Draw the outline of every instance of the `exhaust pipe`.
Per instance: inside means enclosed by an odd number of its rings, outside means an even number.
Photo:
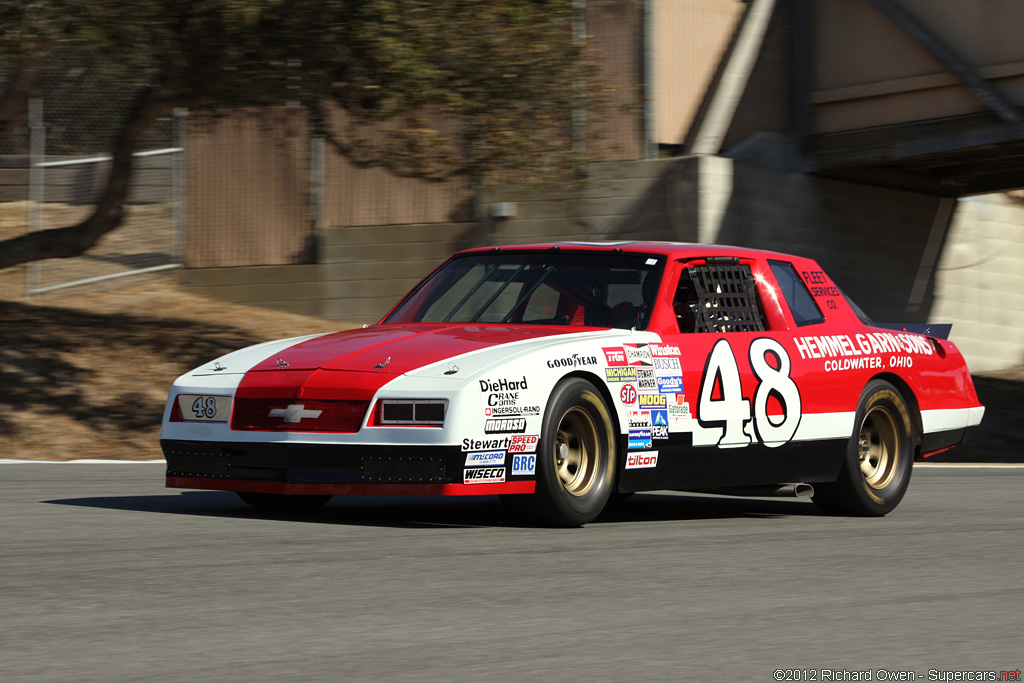
[[[812,498],[814,494],[814,488],[808,483],[795,483],[781,485],[776,484],[770,485],[758,485],[735,487],[725,487],[710,489],[704,489],[696,492],[703,493],[744,497]]]

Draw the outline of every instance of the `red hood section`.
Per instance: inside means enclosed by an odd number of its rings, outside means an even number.
[[[398,324],[374,326],[327,335],[299,343],[275,354],[252,368],[242,379],[235,398],[340,401],[363,401],[367,405],[379,388],[398,375],[458,355],[506,343],[586,331],[594,328],[491,325]],[[296,431],[303,431],[297,424]]]
[[[334,333],[296,344],[257,364],[250,372],[272,372],[321,369],[328,370],[365,372],[391,376],[402,374],[451,357],[497,345],[531,339],[585,331],[591,328],[469,324],[388,324]]]

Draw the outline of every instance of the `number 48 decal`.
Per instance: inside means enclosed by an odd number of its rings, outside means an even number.
[[[753,397],[753,412],[750,399],[744,398],[738,365],[731,347],[726,339],[718,340],[708,357],[702,380],[697,411],[698,420],[702,426],[722,429],[722,435],[718,442],[718,447],[742,447],[751,444],[754,437],[767,447],[778,447],[791,440],[801,419],[801,401],[798,387],[790,376],[791,366],[790,358],[781,343],[771,338],[759,338],[750,343],[749,354],[750,368],[759,381]],[[773,395],[782,408],[782,415],[768,415],[769,399]],[[716,385],[720,386],[719,398],[713,398]],[[750,433],[747,428],[752,425],[755,434]]]

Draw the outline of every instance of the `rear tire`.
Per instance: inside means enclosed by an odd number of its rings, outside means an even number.
[[[848,444],[846,456],[839,477],[835,482],[814,484],[813,502],[825,512],[861,516],[882,516],[895,509],[905,494],[911,477],[913,458],[913,428],[906,402],[894,385],[882,380],[871,380],[863,391],[856,415],[855,430]]]
[[[612,416],[602,396],[591,383],[579,378],[569,378],[559,383],[551,394],[546,411],[538,449],[536,494],[518,500],[532,515],[553,526],[576,527],[591,521],[602,512],[611,495],[615,471],[616,447]]]
[[[255,508],[267,511],[289,513],[311,512],[320,508],[328,502],[332,496],[328,495],[290,495],[255,492],[240,492],[236,494],[245,502]]]

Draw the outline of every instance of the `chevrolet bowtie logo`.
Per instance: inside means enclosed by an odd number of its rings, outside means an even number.
[[[285,409],[272,409],[269,413],[268,417],[278,417],[283,418],[286,423],[299,423],[302,419],[307,418],[315,419],[322,414],[322,410],[305,410],[304,404],[291,404]]]

